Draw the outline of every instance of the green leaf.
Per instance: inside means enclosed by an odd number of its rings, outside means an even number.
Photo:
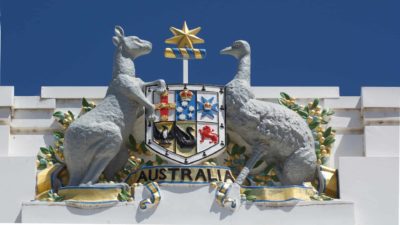
[[[39,162],[38,169],[41,170],[48,168],[47,167],[47,161],[43,158],[39,160]]]
[[[156,161],[158,165],[159,165],[163,164],[164,160],[158,155],[156,155]]]
[[[238,153],[239,155],[244,154],[244,153],[246,150],[247,149],[243,146],[238,149]]]
[[[276,176],[273,176],[271,177],[273,181],[278,182],[279,180],[278,176],[274,175]]]
[[[278,101],[280,105],[282,105],[287,106],[283,99],[279,99]]]
[[[302,117],[305,119],[307,118],[309,114],[305,111],[301,110],[298,110],[297,113]]]
[[[128,159],[128,162],[134,167],[138,166],[137,165],[137,163],[130,159]]]
[[[246,190],[242,193],[245,194],[246,196],[249,195],[250,195],[251,191],[252,190]]]
[[[324,144],[326,146],[328,146],[334,143],[335,141],[335,139],[331,137],[327,137],[329,138],[325,139]]]
[[[54,118],[55,117],[60,118],[62,117],[63,119],[64,116],[62,112],[61,111],[57,111],[53,113]]]
[[[267,166],[265,170],[265,174],[267,175],[275,166],[274,164],[271,164]]]
[[[286,99],[289,100],[292,98],[287,94],[285,92],[281,92],[280,95],[281,97]]]
[[[49,149],[49,153],[54,154],[54,152],[55,152],[53,147],[52,146],[48,146],[50,147],[47,149]]]
[[[264,161],[265,160],[258,160],[253,168],[253,169],[256,168],[261,165]]]
[[[319,99],[314,99],[312,106],[312,108],[316,108],[317,107],[319,103]]]
[[[129,135],[129,144],[132,151],[137,151],[136,146],[136,141],[134,137],[132,136],[134,135]]]
[[[60,138],[64,138],[64,133],[60,131],[56,131],[54,132],[53,133],[53,137],[57,140],[62,139]]]
[[[75,118],[74,114],[70,111],[68,111],[68,113],[71,117],[73,121]]]
[[[146,146],[145,142],[143,141],[140,146],[143,152],[145,153],[149,151]]]
[[[255,177],[253,177],[253,181],[256,182],[264,182],[264,180],[259,179]]]
[[[328,128],[327,128],[325,132],[324,131],[323,135],[326,139],[331,133],[332,128],[330,127]]]
[[[320,123],[315,121],[313,122],[310,124],[309,123],[309,128],[312,130],[314,130],[319,124]]]
[[[239,147],[236,143],[232,148],[231,153],[233,155],[235,155],[239,153]]]
[[[246,198],[247,201],[254,201],[258,198],[254,195],[247,195]]]
[[[47,154],[51,152],[48,150],[48,149],[44,147],[40,147],[40,151],[44,154]]]
[[[85,107],[90,107],[90,105],[88,101],[87,102],[86,98],[82,98],[82,106]]]
[[[154,164],[152,161],[148,160],[145,164],[145,166],[153,166]]]

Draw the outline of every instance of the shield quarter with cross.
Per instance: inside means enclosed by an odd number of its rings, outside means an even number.
[[[146,145],[157,154],[164,157],[168,160],[180,164],[186,165],[199,163],[217,155],[223,151],[226,145],[225,116],[225,92],[223,87],[202,85],[169,85],[167,90],[161,93],[156,91],[158,87],[152,86],[146,87],[146,97],[155,105],[157,119],[152,123],[146,120]]]

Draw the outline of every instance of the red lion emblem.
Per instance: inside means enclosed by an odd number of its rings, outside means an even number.
[[[214,130],[215,129],[211,129],[209,126],[205,125],[202,129],[199,129],[199,134],[200,132],[201,138],[200,143],[203,143],[205,139],[210,139],[210,144],[212,143],[217,144],[218,142],[218,134],[214,133],[213,134]]]

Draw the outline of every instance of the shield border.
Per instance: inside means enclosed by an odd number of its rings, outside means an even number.
[[[218,93],[223,96],[223,102],[222,104],[224,108],[223,112],[220,112],[219,111],[218,117],[222,113],[224,126],[223,130],[224,134],[223,136],[219,135],[219,141],[217,145],[222,146],[216,150],[215,150],[209,154],[205,153],[212,147],[188,157],[181,156],[164,148],[153,141],[153,136],[149,137],[148,133],[152,128],[153,124],[149,123],[145,117],[145,144],[151,151],[160,156],[164,158],[168,161],[173,161],[179,164],[184,165],[188,165],[197,164],[202,162],[212,157],[214,157],[222,153],[224,149],[227,145],[226,140],[227,140],[226,119],[226,104],[225,95],[226,91],[224,86],[215,85],[197,84],[170,84],[167,86],[168,90],[174,89],[172,91],[181,90],[186,87],[190,90],[195,91],[208,91],[203,89],[211,88],[215,88],[219,90],[211,91],[212,92]],[[146,98],[154,104],[153,93],[157,87],[153,85],[151,86],[146,86],[145,88]],[[162,150],[158,150],[152,147],[152,145],[159,146]],[[216,126],[220,127],[220,120]],[[176,114],[173,122],[176,123]],[[197,117],[194,123],[198,124]],[[198,131],[196,129],[196,137]],[[169,156],[173,155],[174,157]]]

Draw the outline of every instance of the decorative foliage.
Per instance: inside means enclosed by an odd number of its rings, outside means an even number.
[[[315,142],[315,149],[317,156],[318,164],[322,165],[327,163],[331,152],[331,149],[335,141],[335,131],[330,127],[325,128],[330,120],[330,117],[335,113],[329,109],[323,109],[319,104],[319,99],[314,99],[314,101],[310,102],[306,106],[300,105],[296,103],[296,99],[281,91],[281,98],[279,99],[279,103],[296,112],[303,118],[305,119],[311,130],[312,130]]]
[[[52,191],[54,190],[49,190],[47,194],[48,196],[49,197],[45,200],[52,202],[60,202],[64,200],[63,197],[60,196],[56,193]]]
[[[252,194],[251,190],[247,190],[242,194],[244,194],[246,201],[252,201],[252,202],[256,200],[257,199],[256,195]]]
[[[130,192],[124,189],[122,189],[120,193],[118,195],[118,200],[122,202],[124,202],[129,201],[129,202],[133,201],[133,199]]]

